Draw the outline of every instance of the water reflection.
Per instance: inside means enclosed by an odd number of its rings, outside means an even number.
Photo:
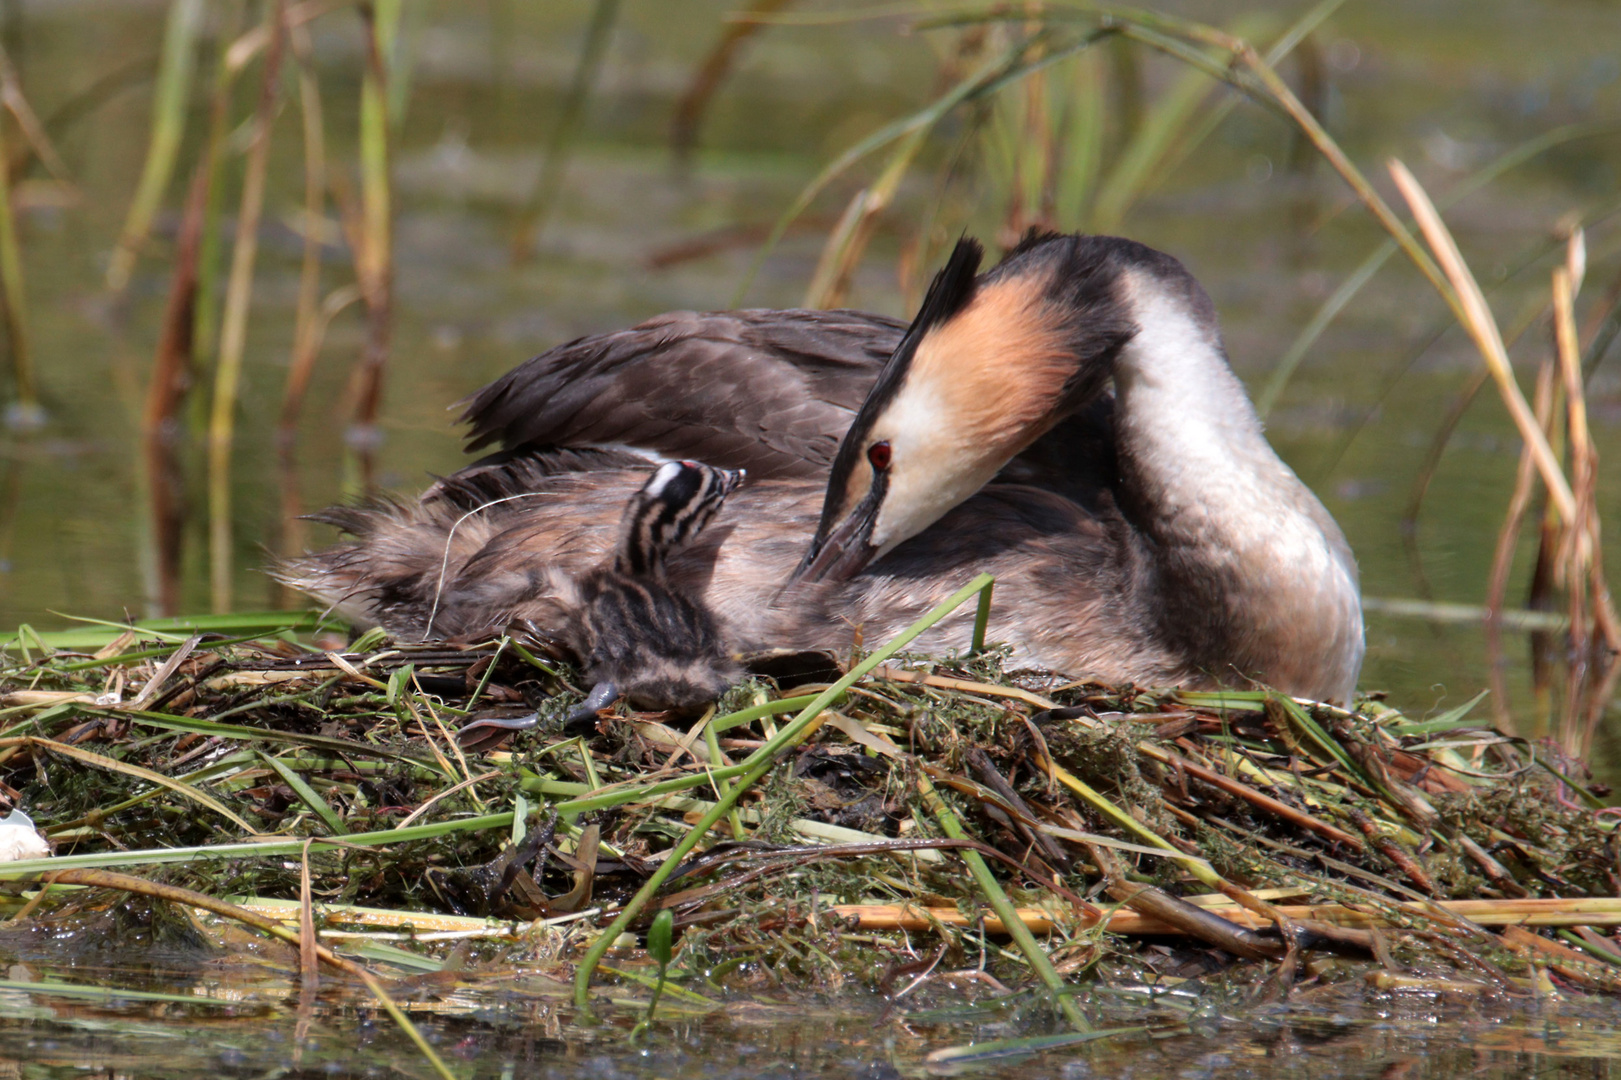
[[[863,993],[734,997],[716,1010],[672,1004],[648,1033],[632,1043],[628,1035],[641,1014],[635,1003],[602,1001],[587,1015],[565,1002],[564,985],[522,965],[479,989],[428,978],[413,995],[396,985],[413,1021],[455,1072],[464,1077],[649,1078],[718,1080],[810,1076],[880,1078],[950,1074],[929,1056],[937,1051],[1054,1030],[1043,1009],[1026,997],[995,998],[966,983],[936,987],[925,1002],[890,1003]],[[1101,1028],[1127,1029],[1112,1038],[984,1063],[964,1073],[1015,1078],[1270,1077],[1335,1080],[1373,1076],[1411,1079],[1621,1076],[1621,1005],[1592,999],[1508,1000],[1489,995],[1382,994],[1353,985],[1306,988],[1284,1004],[1256,1008],[1230,992],[1190,983],[1177,988],[1127,985],[1090,996],[1089,1011]],[[91,980],[128,989],[111,998],[27,992],[28,983],[65,974],[14,962],[0,992],[0,1065],[26,1077],[89,1071],[132,1077],[430,1075],[411,1042],[369,1000],[329,985],[309,1010],[300,1007],[289,971],[263,965],[209,963],[189,974],[172,962],[139,972],[90,966],[72,972],[79,985]]]

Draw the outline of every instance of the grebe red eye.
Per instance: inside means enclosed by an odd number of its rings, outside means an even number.
[[[880,441],[872,445],[867,452],[868,460],[875,471],[880,472],[886,471],[889,467],[891,462],[891,448],[888,441]]]

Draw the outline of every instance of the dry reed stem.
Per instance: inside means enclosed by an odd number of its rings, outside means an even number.
[[[1578,227],[1568,237],[1565,263],[1552,272],[1552,288],[1556,353],[1565,397],[1567,431],[1577,515],[1562,533],[1555,564],[1557,578],[1567,592],[1570,622],[1570,655],[1561,720],[1561,744],[1576,757],[1586,756],[1596,721],[1607,702],[1621,636],[1603,570],[1603,554],[1597,498],[1597,453],[1588,424],[1584,383],[1574,304],[1585,271],[1586,250],[1582,232]]]
[[[71,177],[66,165],[55,148],[46,130],[22,91],[21,80],[6,50],[0,46],[0,101],[13,116],[32,153],[57,180],[71,184]]]
[[[1475,279],[1424,189],[1400,161],[1392,159],[1388,165],[1393,179],[1407,201],[1420,228],[1450,282],[1458,301],[1460,319],[1489,368],[1509,413],[1529,449],[1559,514],[1568,523],[1575,515],[1575,501],[1571,488],[1541,426],[1536,420],[1515,379],[1498,326]]]
[[[1502,614],[1506,600],[1507,587],[1520,532],[1533,495],[1536,469],[1528,442],[1522,445],[1515,483],[1504,519],[1500,528],[1488,577],[1484,637],[1495,722],[1505,733],[1514,734],[1517,730],[1509,705],[1505,660],[1502,644]],[[1539,372],[1534,397],[1534,415],[1539,425],[1546,427],[1552,423],[1554,374],[1552,365],[1545,363]]]
[[[677,160],[685,162],[697,147],[699,129],[713,96],[732,69],[744,45],[767,25],[763,20],[751,17],[772,14],[785,6],[793,0],[753,0],[744,16],[733,19],[723,26],[720,38],[700,64],[687,88],[676,103],[670,126],[670,143]]]
[[[1594,452],[1588,428],[1574,315],[1574,297],[1578,287],[1569,266],[1559,266],[1552,273],[1552,299],[1555,354],[1564,391],[1566,411],[1566,436],[1569,449],[1572,491],[1576,501],[1572,518],[1567,524],[1556,564],[1559,583],[1569,589],[1574,585],[1573,574],[1579,574],[1593,555],[1591,527],[1595,524],[1590,487]],[[1579,627],[1583,621],[1573,613],[1572,628]],[[1572,237],[1572,245],[1578,243],[1579,232]]]
[[[300,859],[298,918],[301,988],[301,994],[312,995],[318,987],[320,965],[319,940],[315,923],[310,862],[310,841],[306,841]]]
[[[1390,903],[1388,913],[1350,908],[1340,904],[1275,905],[1277,912],[1292,921],[1314,921],[1351,929],[1404,928],[1414,920],[1431,919],[1438,913],[1470,921],[1479,926],[1534,926],[1538,927],[1621,926],[1621,899],[1562,900],[1474,900]],[[953,907],[888,903],[834,905],[830,910],[838,916],[853,920],[856,929],[864,931],[894,930],[927,931],[938,926],[965,928],[981,927],[990,934],[1005,934],[1008,927],[995,915],[970,916]],[[1072,932],[1100,928],[1112,934],[1159,936],[1183,932],[1163,920],[1130,910],[1116,910],[1099,919],[1095,916],[1040,907],[1017,908],[1018,920],[1032,933]],[[1241,927],[1262,931],[1274,925],[1271,919],[1236,904],[1218,903],[1197,906]]]

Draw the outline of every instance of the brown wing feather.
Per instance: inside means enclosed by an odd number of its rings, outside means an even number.
[[[496,443],[507,449],[537,446],[629,446],[728,468],[745,468],[756,478],[824,475],[845,430],[906,326],[888,317],[853,311],[750,310],[718,313],[676,312],[662,315],[629,329],[578,339],[528,361],[466,399],[462,420],[471,426],[469,451]]]

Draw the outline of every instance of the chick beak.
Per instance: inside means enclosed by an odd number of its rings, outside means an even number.
[[[879,548],[872,543],[870,537],[883,502],[886,485],[878,482],[841,522],[830,528],[825,525],[818,530],[802,562],[790,577],[790,582],[819,582],[825,579],[844,582],[859,573],[879,554]]]

